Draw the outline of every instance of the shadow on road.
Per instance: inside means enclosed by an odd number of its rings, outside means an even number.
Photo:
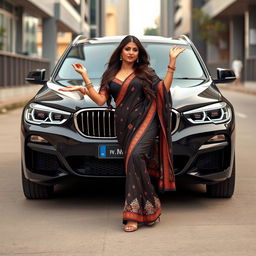
[[[61,208],[86,209],[90,208],[99,209],[103,206],[107,206],[115,208],[122,208],[124,202],[125,186],[125,179],[99,179],[95,180],[88,180],[81,182],[75,182],[68,184],[56,185],[55,188],[54,198],[49,200],[43,200],[49,202],[49,204],[43,202],[44,208],[47,204],[49,208],[52,204]],[[204,185],[177,184],[177,190],[172,192],[167,192],[163,194],[158,193],[163,206],[166,208],[170,207],[178,209],[204,207],[204,202],[209,200],[206,195]],[[40,205],[40,203],[36,207]]]

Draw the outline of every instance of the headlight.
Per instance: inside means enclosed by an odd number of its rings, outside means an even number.
[[[195,124],[216,123],[221,123],[226,122],[230,120],[232,115],[231,108],[224,102],[220,102],[213,104],[209,105],[199,108],[193,110],[187,111],[183,113],[186,118],[192,123]]]
[[[25,120],[30,123],[37,124],[62,124],[67,121],[67,120],[71,114],[71,113],[64,111],[56,109],[42,105],[34,103],[32,103],[26,108],[25,113]]]

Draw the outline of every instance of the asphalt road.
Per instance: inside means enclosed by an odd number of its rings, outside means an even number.
[[[57,186],[55,199],[49,200],[26,200],[23,194],[21,185],[19,131],[21,109],[16,110],[0,116],[0,139],[1,143],[0,152],[0,208],[0,255],[44,255],[59,256],[66,255],[71,256],[126,255],[133,256],[142,255],[177,256],[190,255],[229,256],[256,255],[256,175],[254,157],[256,160],[256,138],[255,134],[256,118],[256,96],[242,94],[235,92],[223,91],[224,95],[233,103],[236,111],[236,131],[237,139],[236,144],[237,178],[235,194],[231,199],[210,199],[205,196],[205,189],[202,185],[180,187],[177,191],[161,196],[163,211],[160,223],[153,227],[142,227],[137,232],[129,233],[122,231],[121,217],[123,204],[124,184],[116,181],[94,182]]]

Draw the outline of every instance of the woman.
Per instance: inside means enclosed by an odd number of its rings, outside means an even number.
[[[172,158],[170,116],[171,96],[170,89],[175,69],[176,57],[186,49],[183,47],[171,47],[169,54],[170,60],[164,80],[161,80],[149,66],[148,54],[140,42],[136,37],[129,35],[124,38],[114,52],[111,57],[106,70],[103,75],[99,92],[94,89],[85,69],[81,64],[73,64],[74,69],[81,74],[86,85],[85,87],[79,86],[69,86],[59,90],[66,91],[74,91],[78,90],[87,95],[98,105],[103,105],[107,102],[108,108],[111,108],[110,102],[112,96],[116,104],[115,117],[117,137],[119,143],[123,151],[125,163],[126,181],[126,187],[125,202],[123,212],[123,217],[124,231],[130,232],[138,229],[138,224],[143,224],[151,226],[157,222],[161,213],[161,206],[160,201],[151,183],[150,176],[154,176],[158,178],[158,189],[162,191],[175,190],[175,184]],[[160,143],[154,143],[156,135],[159,133]]]

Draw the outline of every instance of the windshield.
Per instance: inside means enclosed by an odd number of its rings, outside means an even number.
[[[75,63],[79,63],[83,64],[86,68],[88,72],[88,76],[92,79],[98,79],[102,77],[102,75],[107,67],[107,64],[111,55],[117,46],[118,44],[109,43],[105,44],[99,44],[95,45],[81,44],[73,47],[66,58],[61,67],[55,79],[58,80],[81,80],[81,76],[74,70],[71,64]],[[185,46],[187,49],[182,53],[178,56],[176,63],[176,70],[174,73],[174,79],[197,79],[201,80],[205,79],[205,76],[201,66],[198,60],[190,46]],[[163,79],[166,73],[169,60],[169,50],[173,46],[169,44],[157,43],[143,43],[144,46],[150,57],[150,63],[152,67],[160,78]]]

